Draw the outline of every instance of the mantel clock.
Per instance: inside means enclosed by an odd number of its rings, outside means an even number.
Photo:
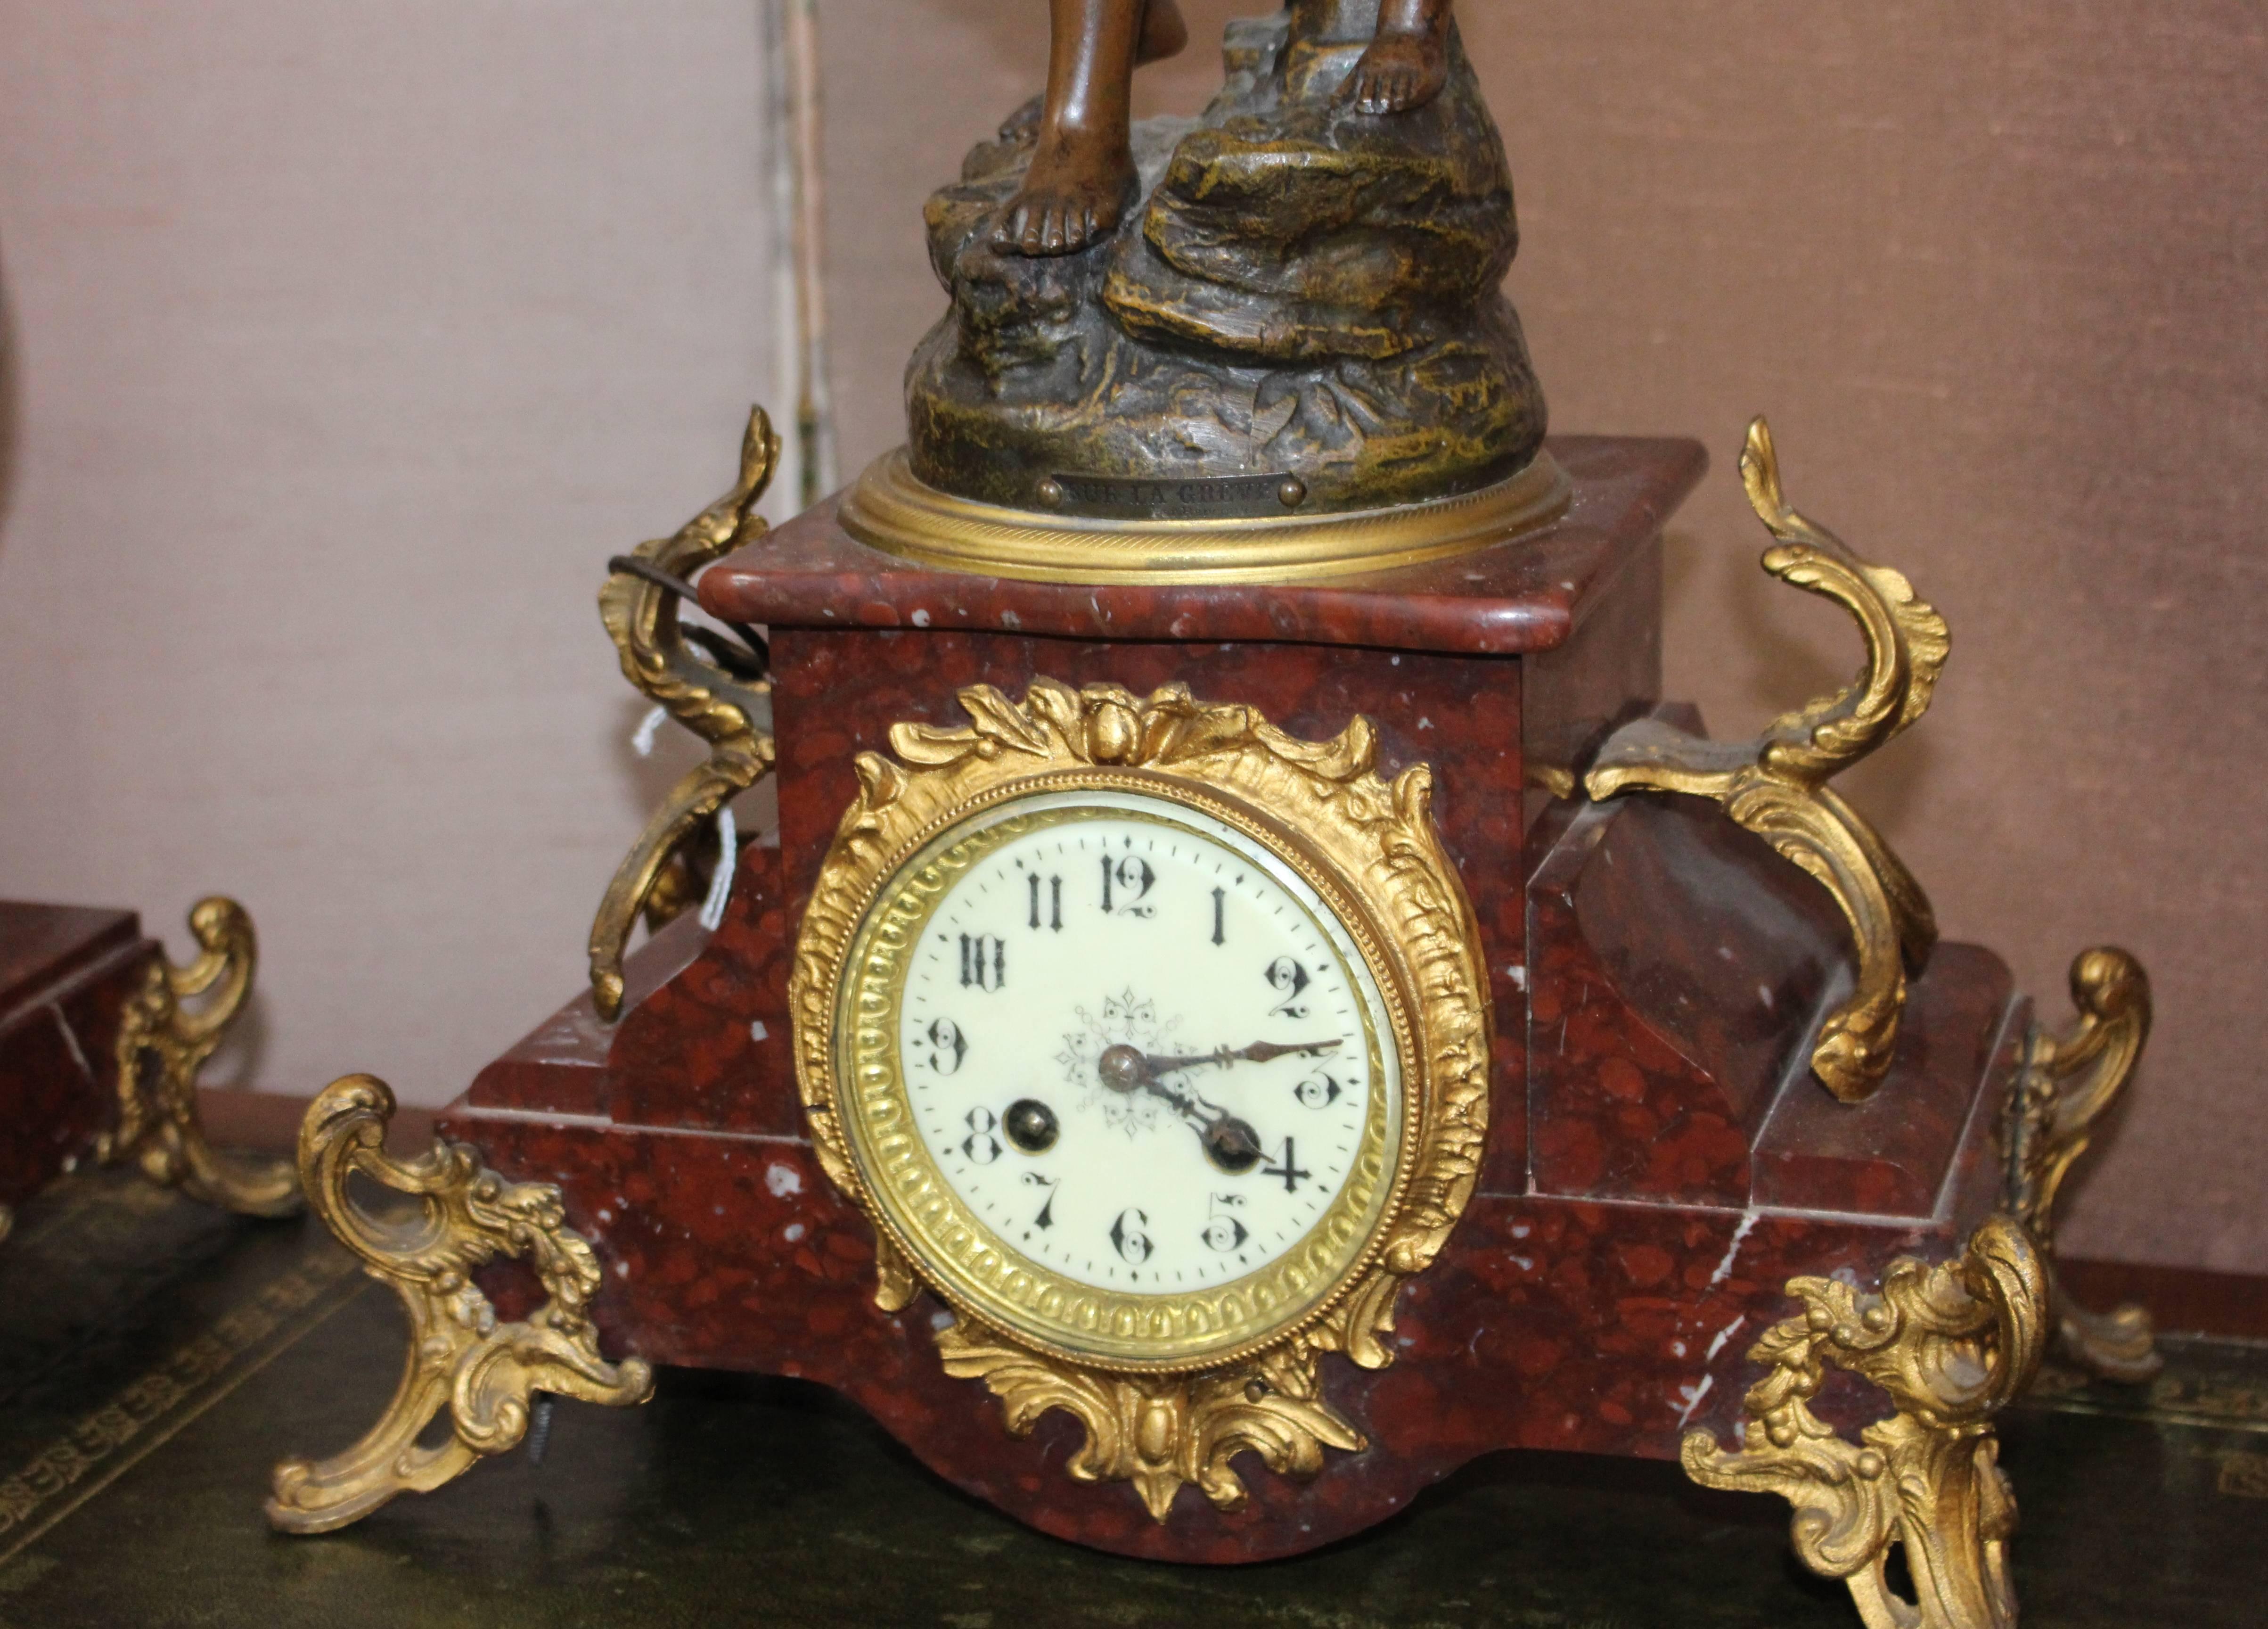
[[[387,1087],[350,1076],[319,1099],[302,1133],[301,1173],[325,1219],[404,1300],[416,1336],[394,1404],[352,1450],[280,1468],[269,1516],[291,1531],[331,1529],[517,1444],[540,1397],[635,1404],[661,1363],[803,1375],[848,1394],[942,1477],[1045,1531],[1124,1555],[1202,1564],[1294,1556],[1370,1526],[1471,1458],[1508,1447],[1676,1458],[1697,1480],[1792,1500],[1796,1548],[1880,1629],[2013,1624],[2006,1554],[2014,1517],[1992,1429],[2052,1343],[2104,1374],[2146,1376],[2155,1361],[2146,1320],[2068,1305],[2049,1257],[2056,1190],[2129,1077],[2148,1031],[2147,980],[2115,949],[2080,958],[2074,1026],[2043,1024],[1989,951],[1940,942],[1926,893],[1832,780],[1924,716],[1950,650],[1947,624],[1901,573],[1864,559],[1791,505],[1761,420],[1739,461],[1774,576],[1847,610],[1865,650],[1859,677],[1742,741],[1714,741],[1660,689],[1661,527],[1706,466],[1692,443],[1553,435],[1502,278],[1517,241],[1504,155],[1444,0],[1298,0],[1228,32],[1224,91],[1202,121],[1138,123],[1091,152],[1065,141],[1060,86],[977,149],[924,216],[951,306],[908,374],[909,445],[776,532],[753,515],[778,445],[756,413],[732,489],[677,533],[613,561],[600,607],[629,681],[709,744],[615,873],[591,934],[592,986],[478,1075],[421,1160],[386,1154]],[[1108,91],[1173,36],[1158,7],[1095,0],[1057,66]],[[722,846],[713,815],[762,778],[777,785],[777,831]],[[429,1225],[408,1233],[355,1203],[357,1173],[423,1199]],[[688,597],[740,638],[678,621]]]

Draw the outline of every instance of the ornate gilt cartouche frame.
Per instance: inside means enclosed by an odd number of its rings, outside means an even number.
[[[1099,771],[1134,771],[1192,789],[1284,830],[1354,907],[1380,949],[1410,1025],[1397,1183],[1366,1251],[1343,1281],[1299,1321],[1202,1373],[1163,1372],[1055,1352],[987,1320],[941,1283],[927,1283],[959,1316],[936,1336],[948,1373],[985,1381],[1019,1436],[1052,1408],[1077,1417],[1087,1438],[1067,1468],[1077,1479],[1130,1481],[1155,1520],[1165,1521],[1182,1485],[1194,1484],[1223,1509],[1248,1496],[1230,1461],[1248,1448],[1280,1474],[1314,1475],[1327,1447],[1359,1451],[1366,1439],[1321,1396],[1320,1354],[1339,1351],[1362,1367],[1384,1367],[1399,1286],[1432,1262],[1473,1192],[1485,1128],[1489,1014],[1472,911],[1431,823],[1431,771],[1411,767],[1388,785],[1375,773],[1375,732],[1360,718],[1330,742],[1303,742],[1275,728],[1249,706],[1201,704],[1176,684],[1143,699],[1116,686],[1071,687],[1039,677],[1019,705],[985,685],[960,693],[971,727],[951,730],[901,723],[890,734],[895,757],[862,754],[856,764],[861,789],[822,865],[800,932],[790,990],[799,1085],[819,1159],[831,1179],[876,1224],[879,1306],[902,1310],[926,1281],[869,1186],[847,1136],[835,1018],[844,962],[870,910],[899,868],[966,813],[1018,785]]]

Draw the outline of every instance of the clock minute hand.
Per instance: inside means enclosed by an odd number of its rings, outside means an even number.
[[[1143,1058],[1152,1075],[1204,1065],[1226,1066],[1237,1062],[1265,1063],[1286,1056],[1317,1056],[1336,1050],[1342,1043],[1338,1038],[1327,1041],[1295,1043],[1256,1043],[1241,1049],[1219,1048],[1208,1054]]]

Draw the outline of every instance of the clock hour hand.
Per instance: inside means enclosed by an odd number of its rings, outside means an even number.
[[[1146,1092],[1167,1102],[1196,1131],[1208,1158],[1224,1171],[1238,1175],[1251,1168],[1263,1156],[1257,1132],[1246,1121],[1207,1102],[1195,1094],[1173,1087],[1158,1079],[1160,1060],[1152,1060],[1134,1047],[1119,1043],[1104,1050],[1097,1065],[1103,1085],[1119,1093]]]

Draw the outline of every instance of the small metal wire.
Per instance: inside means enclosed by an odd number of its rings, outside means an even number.
[[[736,680],[749,683],[762,680],[769,671],[769,642],[751,625],[735,622],[726,623],[746,644],[736,644],[709,628],[681,623],[681,636],[707,652]],[[620,555],[609,557],[608,572],[630,574],[686,600],[698,601],[695,585],[644,560]]]

